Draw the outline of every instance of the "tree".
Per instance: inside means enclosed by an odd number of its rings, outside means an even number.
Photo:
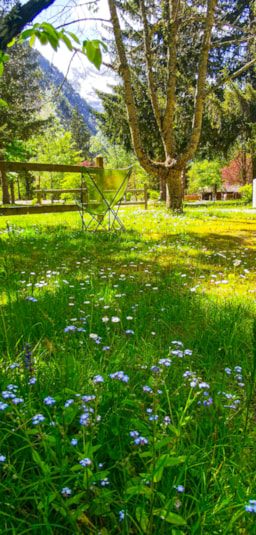
[[[123,81],[123,89],[132,141],[137,158],[144,169],[155,177],[159,177],[166,183],[169,194],[166,205],[179,212],[182,208],[182,197],[181,176],[183,170],[196,151],[199,141],[205,100],[208,93],[223,85],[226,81],[242,75],[244,71],[252,66],[255,61],[251,51],[253,9],[246,0],[211,0],[184,2],[177,0],[135,0],[129,3],[122,0],[108,0],[117,56],[113,56],[112,68],[116,68]],[[136,87],[134,83],[134,65],[136,74],[142,82],[147,79],[147,93],[152,109],[160,142],[158,152],[164,155],[162,160],[149,156],[146,145],[143,139],[136,99]],[[182,99],[186,111],[190,116],[190,129],[186,133],[185,143],[179,141],[179,113],[182,117]],[[221,53],[223,69],[219,76],[219,59]],[[135,68],[140,62],[140,72]]]
[[[197,192],[201,189],[205,187],[209,187],[213,189],[214,195],[216,200],[217,189],[222,186],[222,179],[221,164],[218,160],[213,161],[203,160],[201,161],[197,161],[190,164],[187,174],[189,183],[189,193]]]
[[[65,132],[56,121],[54,125],[52,125],[45,130],[43,134],[32,137],[27,144],[27,149],[34,155],[30,161],[44,163],[77,165],[77,163],[81,160],[80,155],[76,150],[73,143],[71,132]],[[38,186],[41,188],[61,188],[66,179],[65,173],[49,173],[45,172],[40,175]]]
[[[27,140],[31,135],[42,128],[46,121],[37,117],[41,106],[41,101],[39,85],[39,73],[36,58],[36,54],[27,46],[17,45],[11,49],[10,59],[0,79],[0,96],[5,100],[6,104],[0,104],[0,158],[5,160],[5,152],[8,148],[10,154],[10,147],[14,142]],[[2,170],[2,183],[3,203],[8,204],[10,201],[6,174]]]
[[[70,130],[72,135],[72,139],[75,149],[81,153],[81,158],[84,159],[88,158],[90,138],[90,133],[82,115],[79,111],[77,105],[72,114],[70,122]]]
[[[224,182],[229,185],[235,184],[239,183],[245,185],[248,183],[252,182],[252,157],[245,152],[239,151],[231,161],[228,166],[227,166],[222,169],[222,177]]]

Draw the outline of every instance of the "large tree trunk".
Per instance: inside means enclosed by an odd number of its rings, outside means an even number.
[[[5,204],[10,204],[10,198],[8,189],[8,185],[6,172],[2,170],[1,172],[2,176],[2,203]]]
[[[247,163],[246,152],[243,148],[242,150],[241,158],[242,168],[242,177],[243,185],[246,185],[247,181]]]
[[[15,204],[15,197],[14,186],[14,182],[12,179],[10,183],[11,197],[11,203],[14,204]]]
[[[252,179],[256,179],[256,153],[252,153],[251,155],[252,169]]]
[[[181,213],[183,211],[182,198],[182,182],[181,178],[182,170],[173,168],[169,170],[168,176],[166,180],[167,191],[166,206],[167,209],[171,209],[172,211]]]
[[[159,179],[160,185],[160,200],[162,201],[166,201],[166,183],[163,177],[160,176],[160,181]]]
[[[10,204],[10,198],[8,188],[7,176],[5,170],[3,170],[1,171],[2,179],[2,200],[3,204]],[[1,141],[0,142],[0,159],[3,160],[4,160],[3,149],[3,145]]]

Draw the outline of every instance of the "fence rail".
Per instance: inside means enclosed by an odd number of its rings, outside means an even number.
[[[55,194],[59,195],[63,193],[81,193],[84,202],[86,202],[86,195],[87,191],[85,187],[84,188],[62,189],[50,188],[52,189],[36,189],[35,192],[37,195],[38,206],[36,205],[16,206],[0,207],[0,215],[10,215],[44,213],[72,211],[76,211],[78,207],[74,204],[60,204],[56,205],[52,204],[42,205],[42,196],[49,194],[53,195]],[[63,172],[84,174],[86,171],[83,167],[78,165],[46,164],[22,162],[7,162],[0,159],[0,171],[7,172],[35,171],[42,172]],[[144,205],[146,210],[148,206],[148,201],[147,186],[145,183],[143,189],[128,189],[120,206],[129,206]],[[129,193],[135,195],[135,200],[127,200],[127,196]],[[143,200],[138,200],[138,194],[143,196]],[[99,168],[104,162],[99,162]]]

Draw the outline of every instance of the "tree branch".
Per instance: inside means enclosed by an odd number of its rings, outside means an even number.
[[[193,155],[197,147],[200,138],[202,119],[205,96],[205,83],[207,72],[207,66],[210,47],[211,35],[214,19],[215,12],[218,0],[208,0],[208,3],[206,19],[206,23],[198,68],[198,78],[195,97],[195,109],[193,118],[191,138],[182,156],[178,160],[179,164],[184,167],[186,163]]]
[[[228,82],[237,77],[256,63],[256,58],[255,58],[239,69],[231,74],[227,75],[227,77],[222,78],[216,85],[206,92],[205,91],[205,95],[206,97],[224,84]]]
[[[143,26],[143,35],[145,55],[148,77],[147,75],[149,93],[153,111],[159,131],[160,138],[162,135],[161,130],[162,128],[161,114],[159,106],[156,93],[154,84],[152,68],[152,59],[150,45],[149,33],[148,24],[145,7],[144,0],[140,0],[140,6],[142,18]]]
[[[23,29],[27,23],[31,22],[39,13],[53,4],[55,0],[29,0],[26,4],[22,5],[19,3],[15,4],[11,11],[4,17],[0,24],[0,50],[5,51],[7,47],[8,43],[10,43],[14,37],[20,34]]]
[[[174,155],[176,151],[176,143],[173,128],[175,101],[176,78],[177,66],[177,45],[176,41],[179,25],[178,18],[180,6],[180,0],[170,0],[170,9],[168,25],[168,64],[167,68],[168,76],[167,80],[166,103],[165,112],[163,122],[163,135],[165,142],[166,152],[169,157]]]
[[[141,138],[139,125],[133,93],[130,71],[125,51],[124,45],[122,41],[122,34],[114,0],[108,0],[114,34],[120,62],[120,73],[122,77],[124,85],[125,100],[128,116],[129,124],[134,148],[139,161],[148,172],[154,174],[156,170],[156,166],[154,164],[147,156],[143,148]]]

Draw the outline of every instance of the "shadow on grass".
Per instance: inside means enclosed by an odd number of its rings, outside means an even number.
[[[150,238],[144,241],[136,230],[114,234],[102,232],[95,234],[85,233],[62,226],[37,227],[24,234],[15,230],[8,235],[8,241],[1,240],[1,251],[3,258],[0,280],[4,298],[1,317],[2,333],[0,344],[2,355],[12,361],[16,359],[25,343],[39,346],[42,361],[60,363],[64,352],[74,355],[80,366],[85,358],[100,361],[103,355],[102,348],[107,345],[106,358],[122,360],[150,365],[149,359],[167,356],[172,340],[181,340],[187,348],[195,350],[198,368],[213,370],[219,365],[242,364],[252,357],[252,325],[254,308],[239,300],[217,299],[202,293],[193,293],[185,284],[180,272],[190,274],[190,258],[187,253],[176,248],[166,251],[173,256],[173,270],[169,257],[167,265],[162,256],[163,239]],[[185,247],[196,246],[197,270],[205,274],[205,267],[200,264],[206,253],[199,250],[214,244],[218,249],[239,250],[244,242],[239,237],[210,234],[209,238],[187,230],[175,235],[165,235],[165,246],[175,246],[177,241]],[[226,259],[206,256],[207,268],[210,274],[212,268],[228,265]],[[110,322],[109,327],[101,319],[106,316],[121,319],[116,325]],[[101,339],[99,345],[89,338],[90,333],[97,334]],[[77,327],[75,333],[63,331],[69,324]],[[126,335],[129,329],[133,329],[134,335]],[[37,302],[25,300],[34,296]],[[127,318],[130,314],[133,318],[132,323]],[[69,381],[73,370],[68,373]]]

